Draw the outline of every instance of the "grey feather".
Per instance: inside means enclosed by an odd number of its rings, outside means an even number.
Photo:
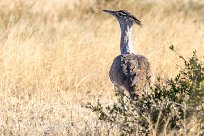
[[[136,55],[136,54],[133,48],[131,38],[131,32],[132,26],[133,24],[137,24],[141,26],[141,21],[138,20],[138,19],[128,12],[123,10],[116,11],[106,10],[102,10],[116,17],[120,25],[121,31],[121,40],[120,45],[121,55],[117,56],[114,60],[110,69],[110,78],[111,80],[114,84],[118,91],[122,92],[122,93],[126,90],[128,91],[131,98],[134,98],[135,96],[139,96],[144,92],[148,85],[150,85],[151,79],[151,73],[150,66],[149,62],[147,58],[141,55]]]
[[[151,76],[150,63],[149,65],[148,59],[141,55],[129,54],[125,54],[127,55],[120,55],[115,58],[110,69],[110,78],[111,80],[114,84],[118,88],[122,90],[126,90],[129,92],[130,96],[135,95],[141,95],[143,90],[145,87],[145,86],[149,85],[149,79]]]

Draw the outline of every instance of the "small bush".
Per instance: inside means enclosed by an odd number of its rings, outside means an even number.
[[[110,106],[103,107],[99,100],[96,105],[88,104],[87,107],[97,114],[99,119],[109,123],[112,127],[114,126],[119,129],[120,135],[162,135],[203,135],[204,133],[204,67],[202,62],[198,58],[194,50],[192,57],[187,60],[183,57],[179,56],[183,61],[185,65],[183,67],[175,78],[166,80],[165,81],[160,78],[157,78],[157,82],[150,88],[151,94],[142,96],[134,100],[130,99],[127,97],[124,98],[116,93],[117,98],[117,102]],[[199,125],[193,126],[189,126],[189,122],[192,121]],[[173,45],[169,48],[174,51]]]

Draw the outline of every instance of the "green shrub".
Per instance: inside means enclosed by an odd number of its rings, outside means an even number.
[[[165,81],[160,78],[157,78],[157,81],[150,89],[151,94],[142,96],[134,100],[130,99],[127,97],[124,98],[116,93],[117,98],[117,102],[112,105],[107,107],[103,107],[99,100],[96,105],[88,104],[87,107],[97,114],[99,119],[104,121],[110,123],[110,126],[114,126],[119,129],[120,135],[162,135],[203,135],[204,133],[204,65],[198,58],[194,50],[192,57],[187,60],[183,57],[179,56],[184,62],[184,66],[175,78],[166,80]],[[188,122],[193,120],[196,122],[197,126],[193,126],[197,129],[192,130],[192,128]],[[173,45],[169,48],[174,51]]]

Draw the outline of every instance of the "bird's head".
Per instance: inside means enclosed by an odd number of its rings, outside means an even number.
[[[107,10],[103,10],[103,11],[112,15],[117,18],[118,22],[119,20],[120,25],[131,25],[136,24],[140,26],[142,26],[141,21],[139,20],[131,14],[128,12],[124,10],[115,11]]]

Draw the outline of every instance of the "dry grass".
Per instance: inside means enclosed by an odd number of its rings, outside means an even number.
[[[134,27],[133,36],[135,50],[140,54],[147,56],[151,62],[154,73],[165,78],[174,76],[177,72],[177,68],[176,64],[181,65],[178,57],[168,49],[170,45],[174,44],[178,52],[186,57],[192,54],[192,50],[197,50],[199,56],[203,55],[204,49],[204,3],[198,0],[189,1],[179,0],[164,1],[160,0],[150,1],[127,1],[123,0],[119,1],[77,0],[54,0],[50,1],[30,0],[32,1],[20,0],[9,0],[5,1],[0,1],[0,100],[0,134],[5,135],[107,135],[107,125],[96,120],[94,115],[81,106],[88,102],[96,102],[97,99],[103,100],[104,105],[110,103],[114,96],[113,87],[109,79],[108,74],[109,68],[114,57],[119,54],[119,47],[120,33],[119,26],[115,19],[101,12],[101,9],[126,9],[142,20],[143,24],[143,28]]]

